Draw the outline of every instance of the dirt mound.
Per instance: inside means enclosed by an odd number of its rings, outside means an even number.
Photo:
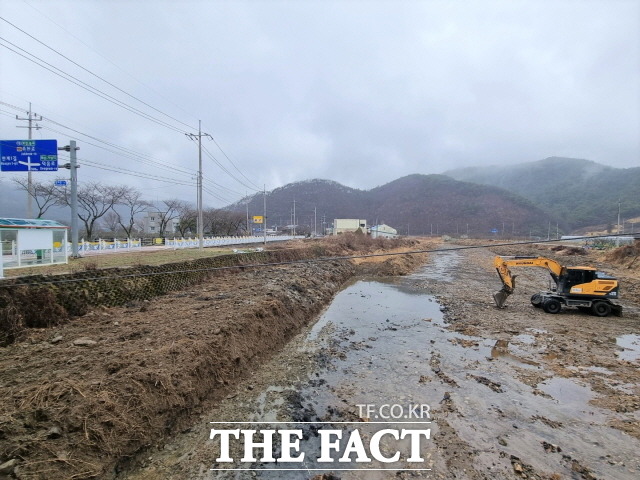
[[[569,246],[560,245],[556,246],[550,247],[551,251],[557,252],[560,255],[568,256],[577,255],[587,255],[588,252],[582,247],[575,247]]]
[[[637,260],[640,255],[640,242],[634,242],[634,244],[622,246],[623,247],[616,248],[608,252],[605,256],[606,261],[626,266],[630,268],[637,264]]]
[[[254,362],[280,347],[325,304],[354,270],[348,262],[322,263],[315,265],[294,265],[227,275],[183,293],[175,293],[147,302],[132,302],[129,306],[92,312],[53,330],[42,329],[29,332],[28,341],[2,350],[0,379],[3,400],[0,405],[0,460],[18,459],[19,478],[87,478],[107,476],[116,460],[132,453],[181,426],[194,410],[224,394],[226,387],[248,371]]]

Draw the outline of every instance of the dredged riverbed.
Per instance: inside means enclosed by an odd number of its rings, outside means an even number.
[[[552,375],[537,358],[544,358],[549,332],[533,326],[506,341],[458,333],[450,329],[436,296],[438,282],[453,283],[462,254],[453,252],[435,256],[432,262],[414,275],[383,281],[363,278],[345,287],[315,323],[300,334],[215,409],[204,414],[200,423],[142,461],[142,468],[119,477],[131,479],[164,478],[262,478],[307,479],[322,473],[346,479],[407,478],[525,478],[637,478],[639,441],[607,425],[611,414],[589,404],[596,395],[587,385],[573,379]],[[305,453],[305,461],[287,464],[268,462],[215,462],[220,454],[219,437],[209,441],[210,429],[300,429],[305,433],[298,450]],[[430,438],[420,440],[421,462],[408,462],[410,445],[387,436],[381,441],[383,455],[390,458],[397,449],[402,453],[397,462],[337,462],[343,451],[334,453],[334,464],[316,462],[320,446],[319,429],[342,430],[346,437],[357,428],[366,442],[382,428],[399,430],[405,428],[430,429]],[[534,386],[519,380],[525,372],[545,379]],[[229,453],[235,460],[243,456],[242,446],[233,441]],[[243,424],[211,424],[207,422],[248,422]],[[276,445],[274,457],[281,453]]]

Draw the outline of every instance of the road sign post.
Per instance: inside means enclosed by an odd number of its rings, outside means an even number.
[[[78,243],[78,215],[77,211],[78,207],[77,194],[77,168],[80,168],[77,164],[77,156],[76,152],[79,148],[74,140],[70,140],[69,144],[58,149],[70,152],[70,163],[65,164],[62,168],[68,168],[70,171],[70,187],[71,227],[72,251],[72,258],[79,258]],[[66,186],[66,181],[62,180],[58,180],[55,182],[63,182]]]

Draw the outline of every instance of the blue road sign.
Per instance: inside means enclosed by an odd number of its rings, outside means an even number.
[[[55,186],[65,186],[67,185],[67,181],[65,180],[55,180],[54,183]]]
[[[498,229],[495,229],[495,228],[491,230],[491,233],[498,233]]]
[[[0,140],[0,171],[58,171],[57,140]]]

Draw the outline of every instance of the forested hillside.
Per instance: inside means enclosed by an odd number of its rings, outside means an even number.
[[[510,166],[493,166],[469,168],[449,171],[444,173],[454,179],[504,188],[524,197],[564,220],[569,227],[578,228],[593,225],[616,224],[618,209],[618,199],[621,203],[621,214],[624,219],[640,216],[640,167],[623,169],[605,166],[588,160],[555,157],[551,157],[543,160]]]
[[[368,191],[356,190],[328,180],[312,180],[289,184],[267,193],[267,223],[270,228],[274,226],[283,227],[292,223],[293,208],[295,203],[298,232],[314,231],[314,207],[317,213],[317,230],[321,232],[323,225],[328,227],[335,218],[366,218],[369,224],[385,223],[398,230],[399,234],[437,234],[487,236],[515,235],[522,236],[547,234],[550,221],[555,231],[557,221],[527,200],[512,193],[498,188],[458,181],[442,175],[424,175],[414,174],[396,180]],[[263,198],[260,193],[228,208],[244,212],[248,200],[250,215],[261,215],[263,210]]]

